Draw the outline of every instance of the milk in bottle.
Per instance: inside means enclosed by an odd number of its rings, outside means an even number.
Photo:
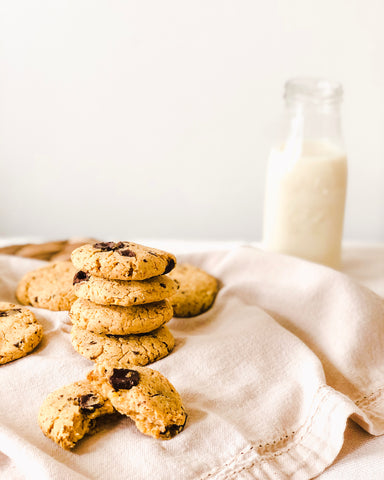
[[[324,80],[303,78],[291,80],[286,85],[286,136],[271,150],[268,163],[264,212],[264,246],[270,250],[300,257],[336,268],[340,267],[341,249],[347,178],[347,162],[341,134],[339,109],[342,93],[341,85]]]

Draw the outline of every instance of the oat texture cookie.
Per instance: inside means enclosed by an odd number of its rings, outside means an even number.
[[[102,363],[113,361],[118,364],[123,368],[129,365],[146,365],[166,356],[167,356],[174,347],[174,337],[166,326],[161,327],[149,333],[143,334],[120,336],[97,334],[73,325],[71,332],[71,342],[76,351],[85,357],[98,363]]]
[[[74,250],[71,257],[73,263],[77,269],[108,279],[127,280],[142,280],[168,273],[173,269],[176,263],[176,259],[172,254],[152,248],[143,246],[132,242],[99,242],[97,243],[84,245]]]
[[[180,395],[173,386],[163,375],[156,371],[145,367],[136,367],[120,368],[117,364],[110,363],[103,365],[99,365],[89,373],[88,378],[95,381],[102,381],[103,393],[107,395],[115,409],[120,413],[128,416],[135,422],[136,426],[143,434],[162,439],[170,439],[183,430],[187,417]]]
[[[158,328],[170,320],[173,315],[173,310],[170,301],[166,300],[142,305],[136,305],[128,307],[116,306],[107,306],[96,304],[88,300],[83,299],[79,299],[72,304],[69,315],[73,324],[94,333],[102,334],[123,335],[145,333],[149,332]]]
[[[40,427],[44,434],[65,449],[70,449],[74,447],[79,440],[83,438],[86,434],[94,432],[96,425],[96,419],[101,416],[114,413],[115,411],[110,401],[102,392],[102,390],[98,384],[87,380],[82,380],[60,388],[54,392],[50,393],[44,401],[39,411],[38,420]]]
[[[186,264],[180,264],[168,275],[174,280],[178,287],[178,289],[175,294],[171,299],[175,317],[190,317],[198,315],[206,311],[212,306],[219,288],[218,280],[206,272],[192,265]]]
[[[174,281],[165,275],[151,278],[146,280],[140,281],[109,280],[99,277],[89,275],[83,271],[78,271],[74,278],[73,282],[76,295],[81,298],[86,299],[98,304],[105,305],[112,305],[129,306],[155,302],[160,301],[173,295],[176,291],[177,287]]]
[[[42,338],[43,331],[41,326],[37,321],[33,313],[26,308],[20,307],[14,304],[5,302],[0,302],[0,365],[7,363],[27,355],[38,345]]]
[[[69,310],[70,306],[76,299],[73,287],[73,278],[76,272],[72,264],[68,260],[63,262],[55,262],[33,271],[27,273],[21,280],[18,285],[16,293],[17,298],[21,304],[35,306],[33,307],[44,308],[55,311],[64,310]]]

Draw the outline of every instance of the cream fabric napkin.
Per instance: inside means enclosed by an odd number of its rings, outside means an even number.
[[[169,441],[154,440],[139,433],[131,421],[124,418],[107,426],[99,433],[80,442],[73,452],[64,451],[41,433],[36,420],[39,407],[48,393],[61,386],[83,378],[93,364],[73,351],[69,338],[70,326],[66,312],[55,313],[40,309],[33,309],[45,329],[44,341],[34,354],[0,367],[0,472],[6,479],[123,479],[140,480],[153,479],[290,479],[301,480],[313,478],[332,463],[342,445],[346,422],[349,416],[370,433],[378,436],[384,432],[384,301],[372,292],[356,284],[348,277],[331,269],[293,258],[262,252],[250,246],[229,251],[179,256],[179,261],[188,261],[205,269],[220,279],[222,287],[213,308],[203,315],[190,319],[174,319],[168,324],[176,339],[176,348],[170,356],[151,365],[169,378],[181,395],[189,415],[184,432]],[[43,262],[2,256],[0,260],[0,300],[14,301],[14,288],[22,274]]]

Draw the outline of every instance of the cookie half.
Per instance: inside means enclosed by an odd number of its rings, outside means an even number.
[[[73,280],[74,284],[74,290],[77,296],[84,299],[90,300],[95,303],[103,305],[111,305],[128,306],[157,302],[172,296],[176,292],[177,288],[176,283],[167,276],[160,276],[141,281],[108,280],[103,278],[89,275],[83,271],[78,271]]]
[[[86,271],[93,275],[109,279],[130,280],[142,280],[168,273],[173,269],[176,263],[176,259],[174,255],[161,250],[155,249],[131,242],[99,242],[92,244],[87,244],[76,249],[72,253],[71,257],[73,263],[78,270]]]
[[[63,262],[55,262],[33,271],[27,273],[19,282],[16,293],[17,298],[21,304],[35,306],[33,307],[44,308],[55,311],[68,310],[76,298],[73,287],[73,280],[76,270],[68,260]]]
[[[204,271],[190,264],[178,264],[175,268],[169,275],[175,282],[178,287],[176,292],[171,299],[175,317],[190,317],[198,315],[208,310],[212,305],[219,289],[219,284],[216,278]]]
[[[96,419],[101,416],[114,413],[115,411],[107,396],[104,395],[102,389],[95,383],[88,380],[76,382],[58,389],[47,396],[40,409],[38,417],[38,421],[41,429],[46,436],[50,438],[64,449],[70,449],[74,447],[78,441],[84,437],[87,433],[92,433],[96,425]]]
[[[162,439],[170,439],[182,431],[186,423],[187,415],[180,396],[170,381],[157,371],[143,367],[120,368],[117,364],[110,363],[105,365],[99,365],[87,375],[89,379],[101,382],[104,394],[108,397],[116,410],[120,413],[128,416],[135,422],[136,426],[143,434]]]
[[[87,330],[74,325],[71,331],[71,342],[76,351],[85,357],[98,363],[107,363],[112,361],[124,368],[130,365],[146,365],[166,356],[167,356],[174,347],[174,337],[166,326],[161,327],[149,333],[143,334],[119,336],[99,334],[93,333]]]
[[[25,356],[33,350],[40,342],[42,338],[43,332],[42,326],[37,321],[33,313],[26,308],[20,307],[14,304],[6,302],[0,302],[0,364],[4,364]]]
[[[94,333],[102,334],[123,335],[145,333],[155,330],[170,320],[173,315],[173,310],[170,301],[166,300],[142,305],[134,305],[129,307],[100,305],[84,299],[79,299],[72,304],[69,314],[73,324]]]

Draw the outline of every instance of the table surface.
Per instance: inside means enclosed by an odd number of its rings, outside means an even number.
[[[367,433],[352,421],[348,421],[344,444],[339,454],[332,465],[316,478],[323,480],[360,480],[364,477],[368,480],[382,480],[384,476],[384,436],[375,437]],[[384,297],[384,244],[356,242],[346,242],[343,247],[342,271],[380,295]],[[167,239],[137,239],[139,243],[151,245],[179,254],[200,251],[227,250],[248,243],[243,241],[190,241]],[[16,243],[39,242],[45,239],[22,237],[16,238],[0,238],[0,246]],[[261,247],[260,242],[252,242],[254,246]]]

